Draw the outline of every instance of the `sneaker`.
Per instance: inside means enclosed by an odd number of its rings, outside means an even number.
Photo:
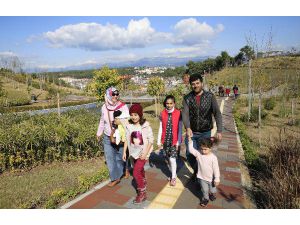
[[[140,204],[146,200],[147,199],[146,192],[147,191],[139,191],[135,199],[134,201],[133,199],[133,204]]]
[[[202,201],[201,199],[200,206],[205,207],[206,207],[209,201],[208,199],[203,199]]]
[[[216,199],[216,195],[212,193],[210,193],[209,196],[210,201],[215,201]]]
[[[176,186],[176,178],[172,178],[170,181],[170,184],[168,185],[172,186]]]

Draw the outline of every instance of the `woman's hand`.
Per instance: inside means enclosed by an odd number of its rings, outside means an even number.
[[[124,155],[124,152],[122,158],[125,163],[126,160],[126,152]]]
[[[101,135],[98,136],[97,134],[96,138],[99,142],[101,138]]]

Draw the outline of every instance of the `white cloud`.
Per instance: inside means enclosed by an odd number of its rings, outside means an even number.
[[[197,45],[185,47],[172,48],[168,48],[160,50],[159,53],[163,54],[164,56],[175,57],[188,57],[201,56],[205,56],[209,53],[208,51],[210,48],[210,44],[208,40],[207,42]]]
[[[222,24],[218,24],[215,29],[209,25],[205,22],[202,23],[197,21],[195,18],[187,18],[189,19],[184,19],[178,22],[174,27],[174,34],[173,43],[176,44],[187,45],[189,46],[204,43],[215,37],[216,35],[224,30],[224,26]]]
[[[57,48],[61,48],[65,47],[70,48],[78,48],[93,51],[117,50],[149,47],[149,46],[157,44],[170,43],[178,45],[189,46],[197,45],[205,43],[216,37],[216,35],[224,30],[224,25],[218,24],[215,28],[205,22],[201,23],[194,18],[183,19],[174,25],[172,33],[162,32],[158,32],[152,27],[149,18],[144,18],[139,20],[130,20],[126,28],[118,25],[109,23],[105,25],[97,23],[82,23],[65,25],[53,31],[46,32],[41,35],[32,35],[26,40],[29,42],[36,40],[41,36],[48,41],[51,47]]]
[[[7,51],[5,52],[0,52],[0,57],[10,57],[17,56],[17,54],[13,52]]]
[[[96,23],[82,23],[71,25],[66,25],[61,27],[54,31],[48,31],[42,35],[50,42],[51,47],[62,47],[81,48],[92,51],[111,50],[116,50],[134,48],[140,48],[157,43],[160,43],[168,38],[169,34],[157,32],[152,27],[147,17],[140,20],[130,20],[126,29],[114,24],[110,24],[104,25]]]

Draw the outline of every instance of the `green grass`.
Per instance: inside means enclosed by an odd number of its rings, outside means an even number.
[[[3,173],[0,177],[0,208],[55,208],[59,205],[73,198],[78,194],[86,191],[94,184],[108,178],[108,174],[103,161],[100,157],[94,159],[86,160],[78,162],[62,163],[57,162],[50,165],[40,166],[33,169],[28,172],[14,173]],[[102,168],[101,172],[98,171]]]

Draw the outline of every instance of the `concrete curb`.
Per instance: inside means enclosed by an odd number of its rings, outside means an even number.
[[[67,209],[84,198],[96,191],[107,185],[107,184],[111,181],[107,180],[105,181],[104,181],[94,187],[90,190],[82,194],[73,200],[67,203],[60,207],[60,209]]]

